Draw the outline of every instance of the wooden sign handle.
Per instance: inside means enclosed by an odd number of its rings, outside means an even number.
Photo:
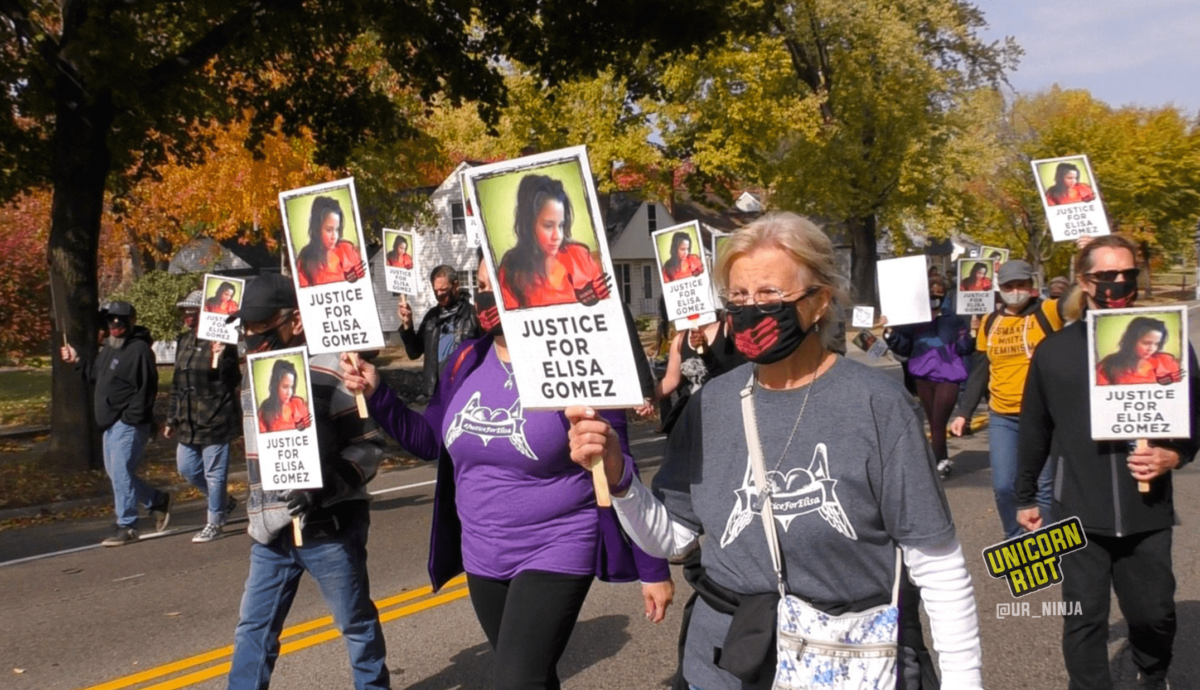
[[[212,368],[217,369],[219,364],[220,358],[222,354],[222,349],[213,349],[212,356]]]
[[[304,546],[303,541],[300,517],[293,517],[291,521],[292,527],[293,538],[295,546],[300,547]]]
[[[592,477],[598,507],[609,507],[612,505],[608,482],[603,460],[602,456],[594,456],[591,468]]]
[[[369,415],[366,402],[362,391],[355,391],[354,395],[359,417],[365,420]],[[361,368],[361,361],[357,352],[348,353],[352,364],[357,368]]]
[[[1137,439],[1136,444],[1136,451],[1144,451],[1149,448],[1148,439]],[[1138,492],[1144,494],[1150,492],[1150,483],[1146,481],[1138,481]]]

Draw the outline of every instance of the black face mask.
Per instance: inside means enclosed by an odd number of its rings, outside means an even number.
[[[1095,281],[1095,294],[1092,299],[1100,309],[1118,309],[1132,306],[1138,297],[1138,288],[1136,280],[1128,281],[1114,282]]]
[[[496,303],[495,293],[491,291],[483,291],[476,294],[474,307],[481,327],[488,335],[495,337],[503,335],[503,328],[500,320]]]
[[[246,344],[247,353],[251,354],[276,350],[284,348],[285,344],[279,334],[280,325],[262,333],[251,335],[246,335],[244,339]]]
[[[750,361],[761,364],[770,364],[786,358],[798,348],[812,329],[807,330],[802,327],[796,309],[799,300],[785,301],[779,311],[769,314],[761,313],[756,306],[746,306],[737,312],[728,314],[729,325],[734,334],[735,346]]]

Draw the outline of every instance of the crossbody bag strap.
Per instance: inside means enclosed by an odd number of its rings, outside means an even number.
[[[756,422],[755,410],[752,398],[755,376],[752,372],[748,382],[741,392],[744,430],[757,492],[757,498],[761,506],[760,510],[768,547],[777,579],[777,584],[781,597],[786,596],[786,591],[782,568],[781,550],[775,526],[762,450]]]

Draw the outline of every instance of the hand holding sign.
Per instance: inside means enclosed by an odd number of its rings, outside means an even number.
[[[379,379],[378,372],[375,366],[368,362],[364,362],[360,360],[356,363],[350,353],[343,353],[340,357],[340,367],[343,377],[343,383],[348,390],[354,394],[368,397],[372,395],[378,386]]]
[[[624,476],[625,463],[618,436],[606,420],[599,416],[592,408],[584,406],[570,406],[564,412],[570,424],[568,434],[572,461],[589,470],[592,474],[598,505],[606,507],[611,505],[610,486],[618,484]]]
[[[1171,449],[1157,446],[1151,447],[1146,439],[1139,439],[1134,449],[1127,458],[1127,465],[1131,473],[1139,484],[1139,492],[1146,493],[1150,491],[1150,482],[1168,471],[1175,469],[1179,464],[1179,454]]]

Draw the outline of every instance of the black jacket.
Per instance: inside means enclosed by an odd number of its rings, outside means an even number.
[[[89,381],[94,384],[94,412],[96,421],[102,430],[107,429],[119,421],[134,426],[153,423],[153,405],[157,393],[158,379],[155,356],[151,348],[150,332],[145,327],[135,326],[127,337],[119,341],[109,338],[91,363],[82,367]]]
[[[175,429],[179,442],[201,446],[227,443],[243,433],[238,388],[242,378],[236,346],[229,345],[225,347],[216,367],[212,366],[211,342],[198,339],[192,330],[181,333],[177,340],[174,376],[166,423]]]
[[[399,331],[408,359],[415,359],[424,356],[423,371],[423,393],[427,396],[431,396],[436,386],[443,363],[438,361],[438,342],[444,329],[454,333],[454,346],[451,351],[457,350],[463,342],[480,338],[483,335],[472,303],[466,295],[460,295],[454,312],[447,315],[440,305],[436,305],[425,314],[417,330],[407,329],[402,326]]]
[[[1034,353],[1023,394],[1019,441],[1019,465],[1015,488],[1018,508],[1035,507],[1037,479],[1050,455],[1059,460],[1054,499],[1056,519],[1079,516],[1086,533],[1118,537],[1172,527],[1175,523],[1171,471],[1151,482],[1151,492],[1141,495],[1126,463],[1131,445],[1126,441],[1093,441],[1091,433],[1086,321],[1079,321],[1043,340]],[[1190,376],[1192,427],[1186,438],[1150,442],[1179,451],[1182,464],[1191,461],[1198,448],[1195,438],[1196,418],[1200,410],[1200,376]],[[1189,372],[1198,372],[1195,352],[1189,348]]]

